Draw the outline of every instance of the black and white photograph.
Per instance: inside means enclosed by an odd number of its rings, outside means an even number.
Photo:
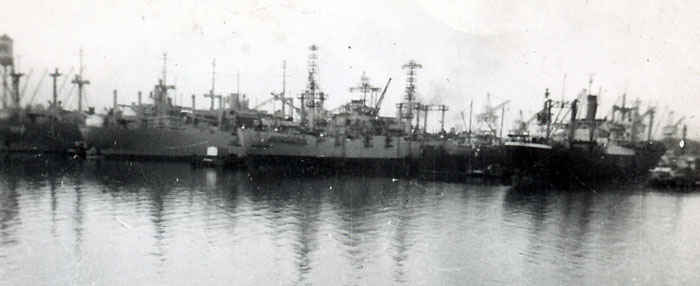
[[[510,0],[326,0],[135,0],[113,1],[61,0],[25,0],[0,2],[0,73],[2,77],[0,112],[0,285],[699,285],[700,278],[700,116],[700,3],[692,1],[609,0]]]

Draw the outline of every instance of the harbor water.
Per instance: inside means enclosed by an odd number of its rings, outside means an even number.
[[[0,285],[505,285],[692,285],[700,283],[700,198],[697,193],[656,190],[639,185],[605,187],[595,186],[577,190],[518,190],[494,184],[429,182],[402,178],[357,176],[278,177],[271,175],[250,176],[246,170],[199,169],[177,163],[106,161],[76,161],[41,157],[5,158],[0,169]]]

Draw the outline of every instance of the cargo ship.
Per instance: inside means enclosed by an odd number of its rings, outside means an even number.
[[[333,110],[324,110],[324,102],[327,96],[319,87],[317,77],[316,46],[311,46],[307,88],[300,95],[300,107],[293,106],[291,98],[286,98],[283,91],[275,97],[299,115],[296,121],[285,116],[270,116],[262,118],[259,126],[239,130],[241,142],[244,147],[246,159],[251,170],[281,170],[287,172],[310,174],[342,170],[356,172],[399,174],[409,172],[413,162],[418,155],[420,143],[412,133],[409,121],[412,117],[414,92],[415,87],[410,82],[407,91],[408,100],[399,111],[398,117],[385,117],[379,115],[379,110],[390,82],[389,80],[383,90],[371,86],[364,75],[360,86],[350,90],[361,92],[362,96]],[[413,74],[419,65],[412,62],[405,66]]]
[[[538,137],[518,135],[511,136],[509,141],[505,142],[507,175],[515,180],[516,184],[524,179],[544,179],[555,184],[582,184],[618,180],[626,181],[639,179],[655,166],[665,151],[664,145],[660,142],[651,139],[654,113],[654,108],[649,108],[645,113],[640,113],[640,106],[625,107],[624,98],[622,106],[613,106],[612,120],[596,118],[597,105],[597,95],[590,94],[589,89],[583,91],[580,97],[586,94],[587,105],[585,118],[577,118],[578,99],[568,102],[554,100],[550,98],[548,90],[545,94],[545,102],[542,110],[537,115],[538,122],[543,135]],[[564,116],[555,116],[551,110],[555,108],[569,109],[557,115],[568,114],[570,118],[567,123]],[[649,117],[646,141],[641,139],[645,129],[644,120]]]
[[[60,75],[57,70],[51,74],[54,79],[53,100],[47,109],[39,105],[31,106],[31,102],[25,106],[20,106],[23,93],[20,88],[20,81],[24,74],[16,70],[12,53],[12,39],[6,35],[1,35],[0,40],[0,64],[3,70],[2,103],[2,109],[0,109],[0,152],[62,153],[71,151],[82,138],[78,127],[84,118],[81,112],[64,110],[57,100],[55,78]],[[8,75],[11,81],[8,85]]]
[[[172,85],[166,85],[166,74],[164,70],[163,75],[150,94],[153,104],[142,103],[141,93],[138,94],[138,102],[127,105],[118,104],[117,92],[114,91],[113,105],[107,114],[90,116],[86,120],[85,126],[81,129],[89,154],[97,154],[107,158],[185,161],[224,161],[229,165],[238,163],[242,151],[237,132],[238,127],[252,126],[256,118],[255,113],[249,110],[247,98],[236,93],[226,97],[214,94],[213,88],[206,96],[211,100],[210,110],[196,110],[195,96],[192,94],[192,107],[176,106],[167,92],[176,88]],[[219,107],[215,110],[215,102],[218,98]],[[229,106],[224,107],[224,99]]]
[[[503,115],[496,115],[498,110],[504,111],[504,107],[508,104],[508,100],[494,106],[490,105],[490,95],[487,95],[487,102],[482,113],[477,114],[477,128],[473,131],[471,127],[472,115],[472,104],[470,104],[469,119],[469,126],[466,131],[458,133],[453,130],[446,132],[444,125],[444,119],[447,109],[446,105],[428,105],[422,107],[424,123],[424,134],[421,146],[421,155],[417,163],[421,178],[454,181],[461,181],[468,177],[497,178],[503,177],[503,161],[505,155],[498,129],[503,130],[502,123],[499,129],[497,122]],[[441,111],[441,124],[439,134],[428,134],[426,125],[429,110]],[[466,126],[466,118],[463,118]]]

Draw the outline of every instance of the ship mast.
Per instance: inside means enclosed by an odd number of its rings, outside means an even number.
[[[12,97],[12,101],[13,107],[19,109],[20,107],[20,98],[21,98],[19,85],[20,83],[20,78],[25,74],[15,72],[14,64],[11,68],[10,76],[11,76],[13,94]]]
[[[468,135],[469,141],[471,144],[472,127],[472,123],[473,105],[473,99],[470,100],[469,113],[469,120]]]
[[[7,77],[8,73],[8,67],[14,66],[13,45],[13,40],[7,35],[3,34],[0,38],[0,64],[3,68],[3,73],[2,77],[3,83],[2,107],[7,109],[8,103],[7,104],[8,89]]]
[[[162,77],[156,86],[155,91],[155,95],[152,96],[157,106],[161,106],[167,103],[167,95],[169,89],[175,89],[175,85],[167,85],[167,53],[163,53],[163,62]]]
[[[210,94],[214,94],[215,88],[216,70],[216,61],[215,57],[212,61],[212,82]]]
[[[317,120],[318,113],[323,111],[326,96],[320,89],[318,82],[318,57],[317,52],[318,48],[315,44],[310,47],[310,54],[308,60],[308,80],[307,89],[300,95],[302,116],[301,123],[305,125],[309,123],[311,128],[314,128]],[[310,121],[307,117],[305,106],[311,109],[311,116]]]
[[[422,65],[417,63],[413,60],[410,60],[408,63],[403,65],[402,68],[407,70],[407,84],[405,90],[405,99],[407,106],[407,112],[403,118],[407,119],[411,130],[413,129],[412,121],[413,117],[413,110],[416,109],[415,102],[415,95],[416,85],[415,87],[416,79],[416,70],[423,67]],[[416,126],[419,126],[418,118]]]
[[[204,95],[205,98],[209,98],[210,100],[210,110],[214,110],[214,102],[215,96],[214,92],[215,86],[215,68],[216,64],[215,63],[215,58],[212,62],[212,85],[210,90],[209,93]]]
[[[277,93],[271,92],[273,99],[279,100],[281,103],[281,114],[283,118],[286,118],[286,105],[289,104],[290,106],[290,117],[293,117],[293,113],[294,109],[291,96],[290,98],[286,98],[286,59],[282,66],[282,88],[281,92]],[[302,103],[302,109],[303,107],[303,101]]]
[[[83,51],[81,48],[80,53],[80,61],[79,72],[75,77],[72,82],[72,83],[77,85],[78,87],[78,112],[82,114],[82,110],[83,86],[86,85],[90,84],[90,81],[88,80],[83,79]]]
[[[3,86],[2,105],[2,109],[7,108],[7,100],[6,102],[7,94],[7,88],[8,90],[7,83],[7,66],[5,65],[3,65],[3,76],[2,78],[3,82]]]
[[[57,97],[57,78],[63,74],[59,73],[58,68],[56,68],[54,72],[50,74],[53,80],[53,87],[52,102],[53,110],[58,110]]]
[[[282,90],[280,94],[281,100],[282,98],[282,103],[281,108],[283,117],[287,116],[286,115],[285,109],[286,103],[286,61],[287,60],[283,61],[282,80]],[[290,108],[292,111],[293,113],[293,109]]]

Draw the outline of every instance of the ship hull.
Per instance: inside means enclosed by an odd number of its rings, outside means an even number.
[[[72,122],[65,120],[58,120],[44,117],[33,120],[13,120],[7,119],[0,121],[0,151],[5,152],[29,152],[52,153],[64,153],[75,147],[75,144],[81,141],[81,134],[77,123]]]
[[[658,162],[663,152],[663,148],[659,149],[655,144],[631,146],[624,148],[625,152],[612,152],[608,149],[604,149],[594,146],[584,144],[570,148],[562,146],[535,148],[531,146],[517,145],[506,146],[506,175],[513,177],[518,183],[524,178],[542,180],[559,185],[585,185],[591,183],[618,181],[633,181],[641,178]]]
[[[457,145],[446,142],[438,145],[430,144],[424,145],[421,149],[421,156],[417,163],[418,169],[422,178],[429,179],[455,181],[461,181],[469,177],[474,177],[497,178],[502,176],[505,156],[504,150],[502,146],[473,146]]]
[[[244,147],[246,160],[253,171],[268,170],[275,170],[287,173],[314,174],[334,172],[347,172],[384,175],[389,174],[393,175],[410,174],[413,170],[412,166],[419,149],[419,143],[400,137],[374,136],[359,138],[350,138],[341,135],[335,136],[323,136],[304,134],[284,134],[273,132],[249,130],[240,130],[239,136]]]
[[[229,132],[188,126],[180,128],[128,128],[120,126],[108,126],[106,127],[85,127],[81,129],[88,149],[94,150],[107,158],[128,159],[163,160],[188,161],[193,158],[206,155],[208,147],[216,147],[218,152],[217,157],[224,157],[230,160],[237,160],[240,150],[237,137]]]

